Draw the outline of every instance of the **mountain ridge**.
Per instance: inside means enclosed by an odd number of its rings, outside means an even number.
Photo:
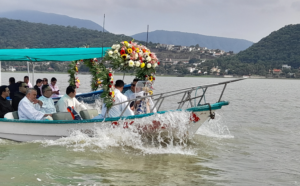
[[[85,28],[93,30],[103,31],[103,27],[92,21],[88,20],[70,17],[66,15],[62,15],[53,13],[49,13],[31,10],[17,10],[13,11],[5,12],[0,12],[0,18],[5,18],[17,20],[26,21],[34,23],[41,23],[51,25],[53,24],[63,26],[75,26],[79,28]]]
[[[226,51],[226,52],[233,51],[237,53],[248,48],[249,47],[254,43],[252,42],[247,40],[241,39],[229,38],[214,36],[209,36],[193,33],[175,31],[157,30],[155,31],[149,32],[148,37],[149,35],[148,40],[149,42],[166,44],[189,46],[198,44],[201,47],[206,47],[210,49],[218,49]],[[135,34],[131,36],[135,39],[142,41],[146,41],[147,35],[146,31],[141,33]]]

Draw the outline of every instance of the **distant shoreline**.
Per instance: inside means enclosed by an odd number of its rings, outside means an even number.
[[[219,76],[211,75],[203,75],[199,76],[189,75],[182,76],[178,75],[162,75],[156,74],[156,76],[161,77],[186,77],[191,78],[189,77],[207,78],[223,78],[227,79],[234,78],[244,78],[240,76],[228,77]],[[244,79],[293,79],[297,80],[299,78],[289,78],[283,77],[275,78],[271,77],[255,76],[251,77],[247,78]],[[39,72],[35,72],[36,75],[38,73],[43,74],[69,74],[66,72],[55,72],[41,71],[43,72],[37,71]],[[17,71],[13,72],[3,71],[0,73],[29,73],[26,71]],[[80,72],[77,74],[84,75],[88,75],[91,73],[87,72]],[[124,74],[124,73],[116,72],[118,73],[114,73],[114,75],[123,76]],[[134,76],[134,74],[130,73],[125,73],[125,77],[126,76]],[[32,73],[31,71],[30,73]]]

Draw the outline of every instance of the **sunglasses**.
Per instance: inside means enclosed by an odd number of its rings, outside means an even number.
[[[136,84],[131,84],[131,86],[136,86]]]

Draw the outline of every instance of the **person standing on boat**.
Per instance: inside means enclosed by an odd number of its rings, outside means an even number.
[[[127,101],[128,100],[126,96],[121,93],[123,91],[124,83],[122,80],[117,80],[115,84],[115,100],[114,104],[120,103],[123,102],[125,103],[113,106],[109,111],[108,115],[106,114],[107,110],[107,107],[103,103],[101,114],[97,116],[94,118],[92,119],[103,119],[105,115],[109,117],[119,117],[125,108],[125,110],[123,116],[127,116],[134,115],[133,111],[131,110],[129,106],[127,108],[128,103],[126,103],[125,101]]]
[[[52,89],[52,97],[57,97],[58,94],[59,96],[59,89],[57,85],[56,86],[57,80],[55,77],[52,77],[51,80],[50,88]]]
[[[18,111],[18,106],[20,101],[25,97],[27,89],[28,89],[28,85],[26,83],[22,82],[20,82],[19,85],[19,90],[17,93],[16,91],[12,99],[12,106],[15,111]]]
[[[28,76],[24,76],[24,81],[28,86],[29,88],[33,88],[32,84],[30,83],[29,78]]]
[[[19,84],[15,82],[15,78],[14,77],[10,77],[9,80],[9,86],[8,87],[10,91],[10,96],[9,94],[10,98],[11,99],[12,99],[14,95],[14,93],[19,91]]]
[[[22,120],[42,120],[47,119],[45,118],[49,116],[52,117],[52,114],[46,114],[40,111],[41,107],[42,107],[43,103],[42,101],[36,99],[37,93],[35,89],[33,88],[29,88],[26,93],[26,96],[20,101],[18,111],[19,119]]]
[[[51,114],[56,113],[56,110],[53,99],[51,98],[52,92],[52,90],[49,85],[44,85],[42,88],[43,96],[39,97],[38,101],[39,100],[43,102],[43,104],[40,110],[40,111],[46,114]]]
[[[56,111],[59,112],[68,112],[67,107],[73,107],[78,113],[82,110],[84,110],[88,109],[75,98],[76,94],[76,90],[75,86],[68,86],[66,90],[66,95],[65,95],[59,99],[59,100],[56,104]]]
[[[9,95],[10,94],[10,90],[9,90],[8,86],[1,86],[0,89],[1,96],[0,97],[0,118],[4,118],[4,115],[9,112],[13,112],[14,111],[10,103],[11,102],[6,99]]]
[[[37,92],[37,97],[38,99],[41,95],[42,97],[42,89],[41,91],[42,87],[42,84],[43,86],[42,81],[41,79],[37,79],[36,82],[36,86],[35,84],[34,88]]]

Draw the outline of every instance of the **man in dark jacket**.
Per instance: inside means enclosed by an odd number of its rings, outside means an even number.
[[[8,87],[9,86],[1,86],[0,89],[1,96],[0,97],[0,118],[4,118],[4,115],[9,112],[13,112],[14,111],[11,105],[10,106],[10,101],[9,101],[6,99],[9,95],[10,91]]]
[[[9,86],[8,87],[10,91],[10,96],[9,94],[10,98],[11,100],[14,96],[14,93],[19,91],[19,84],[15,82],[15,78],[14,77],[10,77],[9,80]]]
[[[19,91],[17,92],[15,92],[14,97],[12,99],[12,106],[15,111],[18,111],[18,105],[21,100],[25,97],[27,89],[29,88],[27,84],[23,82],[22,81],[19,85]]]

